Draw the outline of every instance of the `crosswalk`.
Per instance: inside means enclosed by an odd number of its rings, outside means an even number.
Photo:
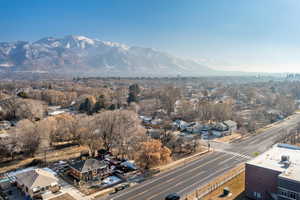
[[[223,150],[221,149],[214,149],[214,151],[220,152],[236,156],[236,157],[240,157],[245,159],[248,160],[252,158],[250,156],[235,152]]]

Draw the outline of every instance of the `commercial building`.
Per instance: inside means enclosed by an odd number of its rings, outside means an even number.
[[[246,175],[245,188],[247,197],[258,200],[269,200],[273,199],[280,200],[300,200],[300,147],[284,144],[277,144],[269,150],[250,161],[246,163]]]

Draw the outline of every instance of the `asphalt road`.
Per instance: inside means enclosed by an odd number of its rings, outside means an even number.
[[[107,197],[106,199],[113,200],[163,200],[168,194],[176,192],[181,195],[186,194],[205,184],[214,178],[220,175],[226,171],[234,167],[238,164],[245,162],[253,157],[256,152],[259,153],[263,152],[270,148],[281,135],[283,129],[289,129],[295,126],[300,120],[300,114],[296,114],[291,117],[277,124],[263,132],[254,136],[248,138],[237,143],[228,144],[216,143],[212,142],[211,145],[215,150],[215,151],[206,155],[202,156],[195,160],[184,165],[164,173],[162,173],[142,183],[118,193]]]

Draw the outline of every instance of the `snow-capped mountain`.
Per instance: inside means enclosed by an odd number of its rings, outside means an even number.
[[[47,37],[32,43],[22,41],[14,42],[4,42],[0,43],[0,72],[4,70],[12,72],[35,72],[62,73],[74,75],[114,76],[165,76],[188,75],[204,75],[213,74],[214,71],[191,60],[181,59],[162,52],[156,51],[150,48],[130,47],[123,44],[92,39],[82,36],[75,36],[71,35],[63,38],[59,38]]]

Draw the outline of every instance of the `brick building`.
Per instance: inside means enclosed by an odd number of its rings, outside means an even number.
[[[89,181],[97,178],[101,178],[100,179],[105,177],[111,172],[108,165],[103,161],[100,161],[96,159],[90,158],[92,159],[83,160],[79,160],[69,163],[69,165],[70,169],[69,174],[75,178],[75,179],[85,181]]]
[[[245,186],[247,198],[248,197],[252,199],[263,200],[270,200],[274,199],[283,200],[300,200],[300,148],[295,146],[283,144],[277,144],[269,150],[261,155],[246,163],[246,179]]]

